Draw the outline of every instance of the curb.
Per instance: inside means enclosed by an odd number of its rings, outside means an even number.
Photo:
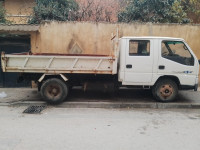
[[[122,109],[126,108],[131,109],[141,108],[158,109],[200,109],[200,103],[193,103],[195,104],[189,103],[160,103],[156,102],[146,103],[140,103],[122,102],[67,102],[57,105],[48,105],[51,106],[59,108],[95,108],[114,109]],[[3,104],[5,103],[0,103],[0,106],[21,106],[40,105],[47,105],[47,103],[40,101],[21,101],[13,103],[9,103]]]
[[[10,106],[10,104],[8,103],[0,103],[0,106]]]
[[[157,102],[151,103],[132,103],[112,102],[68,102],[67,104],[67,102],[57,106],[55,107],[66,108],[95,108],[116,109],[120,109],[126,108],[130,109],[141,108],[160,109],[200,109],[200,102],[199,104],[183,103],[155,103]]]

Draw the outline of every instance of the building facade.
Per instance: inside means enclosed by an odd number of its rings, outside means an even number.
[[[2,1],[4,7],[6,11],[6,19],[10,21],[11,21],[12,24],[26,24],[28,21],[33,11],[33,7],[35,6],[35,0],[1,0],[0,1]]]

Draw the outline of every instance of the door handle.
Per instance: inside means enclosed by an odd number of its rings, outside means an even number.
[[[164,70],[165,68],[165,66],[161,65],[159,67],[160,70]]]
[[[126,67],[126,68],[131,69],[132,67],[132,65],[131,64],[127,64]]]

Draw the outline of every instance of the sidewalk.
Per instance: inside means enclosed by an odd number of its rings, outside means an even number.
[[[120,89],[116,96],[111,93],[106,93],[102,91],[91,91],[83,92],[81,89],[77,88],[73,89],[65,103],[63,103],[54,107],[73,108],[153,108],[158,109],[181,108],[185,108],[200,109],[200,92],[188,91],[180,91],[178,98],[175,102],[171,103],[159,103],[155,101],[152,97],[151,92],[146,90]],[[14,106],[19,105],[17,106],[26,105],[46,105],[46,102],[42,100],[42,98],[37,90],[38,89],[24,88],[0,88],[0,93],[4,92],[7,96],[3,98],[0,98],[0,106]]]

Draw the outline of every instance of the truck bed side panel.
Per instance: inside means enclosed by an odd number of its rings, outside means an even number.
[[[45,73],[51,74],[68,73],[82,73],[101,74],[116,74],[117,72],[117,59],[112,57],[94,56],[57,56],[29,55],[16,55],[14,54],[10,55],[6,55],[2,54],[2,59],[1,57],[2,64],[2,68],[4,72],[14,72]]]

